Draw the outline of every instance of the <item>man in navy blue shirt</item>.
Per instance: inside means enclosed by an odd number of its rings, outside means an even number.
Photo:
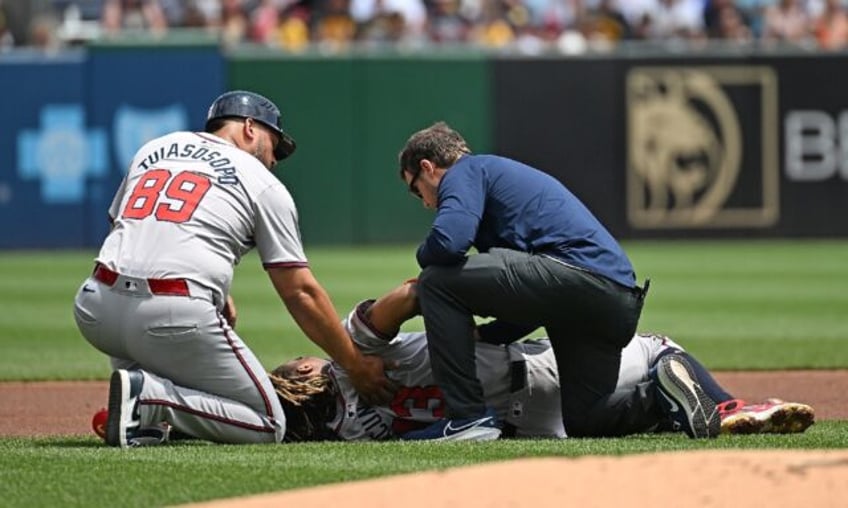
[[[420,305],[429,340],[429,350],[434,376],[448,405],[446,419],[422,430],[406,434],[405,439],[486,440],[499,438],[499,423],[485,403],[475,364],[475,334],[514,341],[543,325],[551,339],[560,376],[565,429],[569,436],[614,436],[632,433],[663,411],[692,437],[713,437],[719,433],[719,421],[714,402],[701,388],[686,358],[673,358],[656,370],[651,382],[623,391],[615,391],[622,349],[636,330],[647,288],[638,288],[633,267],[618,243],[595,217],[563,184],[549,175],[517,161],[493,155],[473,155],[461,135],[441,122],[412,135],[399,155],[400,175],[410,191],[437,213],[430,231],[416,253],[421,270],[418,286]],[[497,318],[476,331],[474,316]]]

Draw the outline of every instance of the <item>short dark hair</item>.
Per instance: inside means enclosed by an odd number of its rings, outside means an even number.
[[[205,132],[214,133],[223,128],[225,124],[231,121],[238,120],[237,118],[232,117],[226,118],[222,117],[213,119],[207,122],[205,126]]]
[[[407,141],[404,147],[398,156],[400,168],[400,175],[402,179],[405,171],[414,174],[420,173],[420,161],[427,158],[440,168],[449,168],[463,155],[472,153],[463,137],[444,122],[440,121],[426,128],[414,133]]]

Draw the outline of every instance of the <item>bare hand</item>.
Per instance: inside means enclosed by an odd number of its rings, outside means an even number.
[[[396,383],[388,379],[385,375],[385,370],[390,370],[396,367],[396,363],[385,363],[380,357],[365,355],[355,371],[348,370],[352,382],[363,401],[372,406],[389,404],[398,388]]]
[[[231,295],[228,295],[226,301],[224,308],[222,309],[222,313],[225,319],[231,328],[235,329],[237,318],[237,310],[233,299]]]

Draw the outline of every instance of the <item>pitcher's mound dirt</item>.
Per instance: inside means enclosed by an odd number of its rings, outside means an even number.
[[[601,457],[527,459],[320,487],[189,505],[193,508],[231,508],[344,506],[348,508],[428,508],[527,507],[531,508],[594,507],[673,507],[678,508],[699,507],[844,507],[848,496],[848,451],[759,451],[721,451],[711,450],[629,456],[617,458]]]

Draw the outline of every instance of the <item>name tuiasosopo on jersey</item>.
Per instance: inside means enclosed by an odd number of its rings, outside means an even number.
[[[306,266],[308,262],[302,246],[296,206],[286,187],[256,158],[227,141],[211,134],[194,132],[176,132],[148,142],[136,155],[110,206],[109,213],[113,226],[97,257],[97,261],[124,275],[146,278],[185,278],[212,289],[221,301],[229,293],[234,267],[246,252],[255,247],[264,266]]]

